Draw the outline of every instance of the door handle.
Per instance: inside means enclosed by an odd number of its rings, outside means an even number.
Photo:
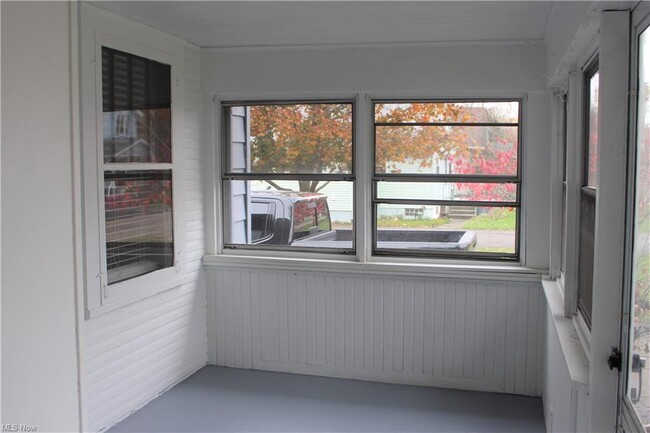
[[[631,373],[638,373],[638,389],[631,387],[630,390],[630,398],[633,403],[637,403],[641,397],[643,385],[643,371],[646,365],[646,359],[641,357],[638,353],[634,353],[632,357]]]

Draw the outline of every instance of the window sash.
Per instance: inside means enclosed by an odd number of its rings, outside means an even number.
[[[253,100],[239,101],[221,101],[222,146],[220,150],[221,158],[221,195],[219,199],[221,203],[221,232],[223,236],[221,247],[225,250],[248,250],[257,251],[262,250],[273,251],[319,253],[326,254],[355,255],[357,243],[357,209],[356,160],[356,101],[348,99],[294,99],[290,100],[271,100],[257,101]],[[264,105],[277,106],[304,105],[309,104],[344,104],[350,106],[351,128],[350,172],[340,173],[283,173],[237,172],[229,169],[231,155],[230,107],[246,107]],[[233,235],[229,232],[232,212],[227,183],[231,181],[266,181],[264,180],[283,181],[311,181],[334,182],[349,182],[352,186],[352,231],[353,235],[352,248],[311,247],[290,245],[259,244],[253,243],[248,244],[229,242]]]
[[[437,102],[446,103],[518,102],[518,122],[402,122],[381,122],[373,121],[371,156],[372,170],[371,182],[372,232],[372,254],[379,256],[418,256],[457,259],[476,259],[512,261],[520,259],[521,220],[522,140],[522,101],[518,99],[463,100],[372,100],[373,119],[376,119],[376,108],[377,104],[392,103]],[[517,166],[515,175],[459,174],[392,173],[377,173],[376,152],[377,126],[475,126],[479,127],[490,126],[500,126],[517,127]],[[510,208],[516,209],[515,236],[515,253],[505,253],[470,251],[464,252],[449,250],[428,250],[412,248],[394,248],[378,247],[378,236],[377,209],[379,204],[388,204],[420,206],[436,206]],[[392,199],[378,198],[378,183],[383,181],[398,182],[425,182],[433,184],[454,183],[483,184],[487,183],[500,184],[515,184],[517,188],[516,201],[505,202],[476,200],[450,200]]]

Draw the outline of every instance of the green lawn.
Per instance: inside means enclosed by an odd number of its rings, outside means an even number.
[[[513,253],[516,251],[512,248],[504,247],[476,247],[473,251],[478,252],[482,252],[501,253]]]
[[[479,230],[515,230],[516,224],[516,212],[511,209],[494,209],[486,214],[480,215],[473,218],[468,221],[462,226],[464,229]]]
[[[445,218],[425,219],[406,219],[398,217],[379,217],[377,220],[378,227],[389,228],[421,228],[425,229],[430,228],[435,228],[449,223],[449,219]]]

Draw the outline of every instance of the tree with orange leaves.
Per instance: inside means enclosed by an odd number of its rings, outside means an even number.
[[[253,173],[278,173],[311,174],[332,173],[343,174],[352,172],[352,104],[298,104],[294,105],[266,105],[252,106],[250,110],[252,169]],[[465,154],[471,141],[466,140],[466,135],[460,127],[419,127],[417,123],[439,121],[459,123],[468,117],[468,113],[455,103],[412,103],[408,104],[377,104],[375,112],[376,123],[389,123],[376,128],[376,152],[377,172],[399,172],[395,163],[410,162],[423,168],[431,166],[433,157],[445,158],[453,154]],[[328,184],[318,181],[299,181],[300,191],[318,192]],[[271,180],[265,181],[278,189],[284,189]],[[415,125],[389,125],[393,123],[416,123]]]

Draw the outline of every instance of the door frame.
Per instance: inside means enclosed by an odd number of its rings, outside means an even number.
[[[619,346],[622,354],[622,367],[619,375],[618,394],[618,419],[617,423],[619,431],[641,433],[646,431],[636,415],[632,404],[627,395],[627,386],[629,375],[629,364],[631,355],[630,332],[630,327],[632,316],[632,283],[634,236],[634,215],[635,207],[637,131],[639,63],[639,37],[646,30],[650,30],[650,3],[640,2],[633,10],[631,15],[630,42],[630,74],[629,123],[628,165],[627,180],[627,199],[625,225],[625,265],[622,306],[620,340]]]

